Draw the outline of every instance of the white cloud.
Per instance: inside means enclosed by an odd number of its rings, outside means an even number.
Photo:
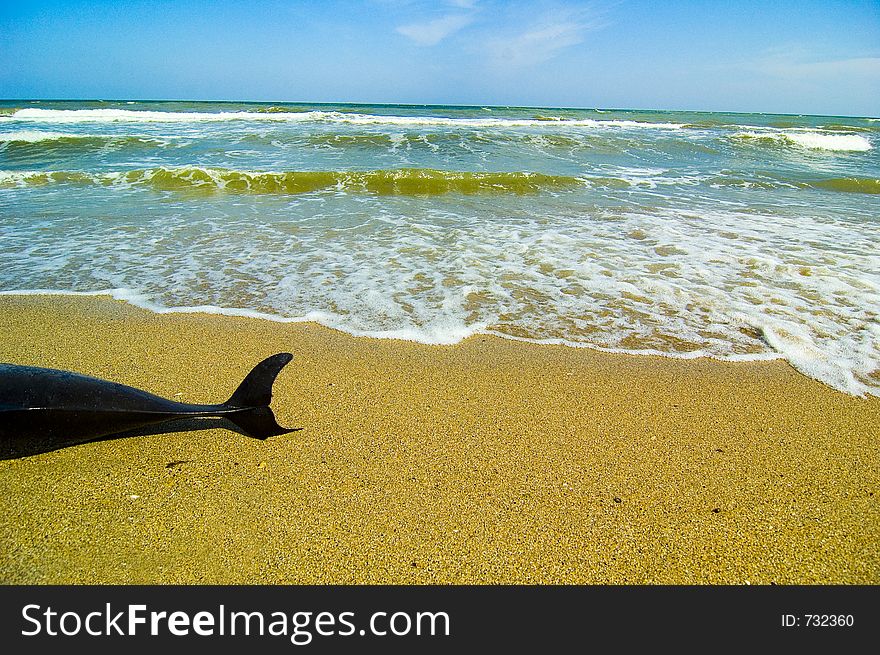
[[[461,14],[452,14],[434,20],[399,26],[396,31],[420,46],[434,46],[446,38],[470,24],[473,20],[472,16]]]
[[[586,33],[602,27],[599,21],[589,18],[583,12],[557,15],[550,15],[540,22],[523,31],[510,35],[491,39],[487,44],[491,59],[498,66],[518,68],[541,63],[551,59],[565,49],[583,43]]]

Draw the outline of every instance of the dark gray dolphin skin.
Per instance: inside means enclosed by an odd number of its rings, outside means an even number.
[[[248,436],[262,439],[294,431],[279,426],[269,405],[272,397],[272,386],[278,374],[293,357],[290,353],[278,353],[264,360],[253,369],[225,403],[212,405],[188,404],[169,400],[132,387],[67,371],[0,363],[0,447],[4,456],[21,452],[29,454],[54,450],[62,447],[184,418],[217,417],[228,419]]]

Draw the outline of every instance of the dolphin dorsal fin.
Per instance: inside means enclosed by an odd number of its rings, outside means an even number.
[[[272,397],[272,386],[279,372],[293,359],[293,355],[289,353],[278,353],[264,360],[255,366],[242,382],[237,389],[225,404],[232,407],[265,407],[269,405]]]

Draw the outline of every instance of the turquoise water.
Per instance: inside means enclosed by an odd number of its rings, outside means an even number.
[[[108,292],[155,311],[202,310],[263,316],[279,320],[311,320],[355,334],[450,344],[477,333],[614,351],[739,360],[784,358],[805,374],[851,394],[880,394],[880,202],[880,120],[862,118],[654,111],[489,107],[161,102],[48,102],[0,101],[0,292]]]

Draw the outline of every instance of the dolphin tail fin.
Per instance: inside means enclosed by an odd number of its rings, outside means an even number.
[[[262,440],[275,436],[297,431],[302,428],[289,429],[279,426],[272,411],[269,407],[259,407],[224,416],[248,436]]]
[[[269,405],[272,398],[272,385],[280,372],[294,357],[289,353],[278,353],[264,360],[255,366],[224,405],[233,408],[243,410],[225,416],[249,436],[259,439],[263,439],[295,431],[279,426]]]
[[[245,378],[233,394],[224,404],[231,407],[251,408],[268,407],[272,397],[272,386],[277,376],[283,368],[287,364],[293,359],[293,355],[289,353],[278,353],[257,364]]]

